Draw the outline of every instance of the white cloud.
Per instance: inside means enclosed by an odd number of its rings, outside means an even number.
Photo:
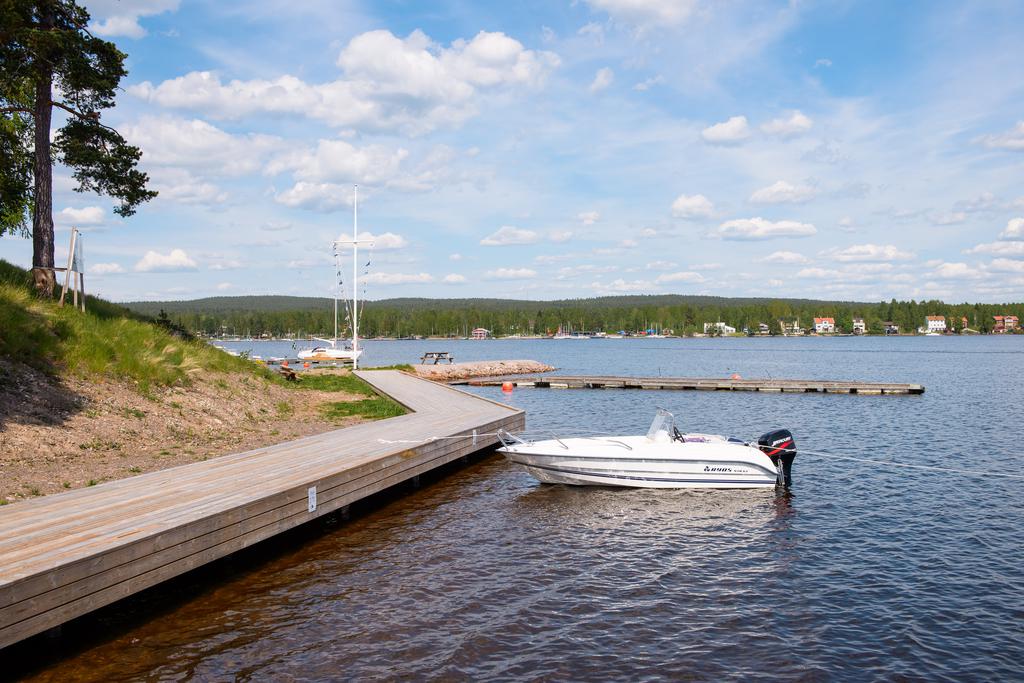
[[[506,280],[530,279],[537,276],[537,272],[531,269],[523,268],[516,269],[508,268],[499,268],[495,270],[489,271],[484,275],[489,279]]]
[[[983,192],[977,198],[970,200],[956,202],[955,208],[969,213],[973,213],[990,211],[997,208],[996,196],[990,192]]]
[[[607,89],[612,83],[614,79],[614,74],[611,68],[605,67],[598,70],[589,88],[590,93],[596,93]]]
[[[973,141],[993,149],[1002,149],[1012,151],[1024,151],[1024,121],[1019,121],[1013,128],[1004,133],[996,135],[989,135],[978,137]]]
[[[402,148],[392,149],[379,145],[370,145],[358,148],[343,140],[330,140],[320,139],[315,150],[306,150],[288,153],[273,160],[267,165],[266,172],[272,175],[286,171],[292,171],[296,180],[317,183],[338,183],[385,184],[398,176],[402,162],[408,157],[408,151]]]
[[[1014,218],[1009,221],[1004,231],[999,234],[999,239],[1004,240],[1024,240],[1024,218]]]
[[[838,223],[839,228],[845,232],[856,232],[855,223],[851,217],[847,216],[839,220]]]
[[[646,264],[645,268],[649,270],[670,270],[678,266],[678,264],[674,262],[666,261],[654,261]]]
[[[640,280],[628,281],[620,278],[606,284],[597,282],[591,283],[591,287],[599,293],[639,292],[650,291],[655,288],[654,284],[649,281]]]
[[[97,263],[88,268],[90,273],[97,275],[116,274],[125,272],[124,268],[119,263]]]
[[[540,85],[560,61],[554,53],[524,49],[521,43],[499,32],[480,32],[471,40],[460,39],[443,48],[418,29],[402,39],[385,30],[374,30],[356,36],[341,50],[337,62],[344,75],[337,80],[311,85],[289,74],[272,80],[235,80],[224,84],[214,72],[194,72],[154,85],[147,81],[128,89],[139,98],[167,107],[197,109],[218,118],[240,118],[259,113],[303,115],[339,127],[354,127],[367,130],[401,130],[410,134],[422,134],[443,126],[456,126],[477,113],[482,93],[510,87],[530,87]]]
[[[585,212],[582,212],[577,215],[577,219],[585,226],[593,225],[595,223],[600,219],[600,213],[596,211],[589,211]]]
[[[403,236],[394,233],[388,232],[375,235],[373,233],[364,231],[365,232],[359,232],[357,237],[360,242],[372,242],[372,248],[375,250],[393,250],[407,247],[409,243]],[[345,250],[350,250],[353,246],[344,242],[352,239],[350,233],[342,233],[335,239],[339,242],[338,247]],[[360,249],[371,248],[370,244],[361,244]]]
[[[1024,273],[1024,260],[1018,260],[1002,258],[996,258],[988,265],[989,269],[999,272],[1003,272]]]
[[[294,208],[303,208],[329,212],[344,207],[350,207],[352,203],[352,187],[346,184],[328,183],[317,183],[300,181],[296,183],[289,189],[279,193],[274,196],[275,201],[286,206]]]
[[[678,25],[686,21],[697,7],[697,0],[585,0],[593,10],[604,11],[616,20],[641,27],[664,25]]]
[[[135,264],[134,270],[138,272],[172,272],[197,270],[198,266],[194,260],[190,258],[183,249],[172,249],[169,253],[165,254],[150,250]]]
[[[978,269],[961,262],[956,263],[943,263],[936,268],[934,275],[942,279],[977,279],[983,277],[984,273]]]
[[[434,281],[434,277],[427,273],[389,273],[377,272],[365,276],[365,281],[372,284],[381,285],[420,284],[430,283]]]
[[[648,78],[641,82],[637,83],[633,86],[633,90],[643,92],[648,90],[653,86],[662,84],[665,82],[665,78],[660,75]]]
[[[745,116],[734,116],[724,122],[718,123],[704,129],[701,134],[704,140],[712,144],[734,144],[742,141],[749,137],[750,133],[748,122]]]
[[[818,279],[837,279],[841,278],[843,274],[839,271],[814,267],[802,269],[797,273],[797,277],[801,278]]]
[[[714,209],[713,204],[704,195],[700,194],[689,196],[684,194],[676,198],[671,207],[672,213],[676,218],[690,219],[710,217],[713,213]]]
[[[805,264],[810,262],[803,254],[790,251],[776,251],[760,259],[760,261],[769,263],[788,264]]]
[[[467,280],[464,275],[452,273],[445,276],[442,280],[443,283],[448,284],[461,284],[466,282]]]
[[[231,282],[221,282],[216,285],[216,289],[219,291],[227,291],[236,287]]]
[[[480,241],[480,244],[486,246],[498,246],[532,244],[539,240],[539,234],[533,231],[520,229],[513,226],[503,226],[493,234]]]
[[[1024,257],[1024,241],[1007,241],[1005,242],[999,242],[979,244],[972,248],[965,250],[965,254],[988,254],[1000,256],[1020,257]]]
[[[548,232],[548,239],[553,242],[558,243],[563,243],[569,241],[573,236],[573,232],[566,230],[559,231],[559,230]]]
[[[767,123],[761,125],[761,130],[767,134],[786,138],[797,136],[810,130],[813,126],[813,121],[808,117],[798,110],[793,110],[789,117],[774,119]]]
[[[618,243],[618,247],[630,249],[638,246],[638,244],[635,240],[631,239],[623,239]]]
[[[205,121],[197,119],[188,120],[169,116],[145,116],[135,123],[120,130],[128,142],[139,147],[143,153],[143,161],[146,166],[172,166],[222,175],[240,175],[260,170],[265,157],[284,148],[284,142],[279,138],[262,134],[233,135]]]
[[[893,245],[862,244],[843,248],[834,248],[821,253],[822,257],[842,262],[878,262],[913,259],[914,253],[903,251]]]
[[[97,225],[102,223],[104,219],[104,212],[101,207],[91,206],[78,209],[70,207],[65,208],[61,210],[57,217],[57,222],[63,224],[71,225],[72,227],[84,225]]]
[[[653,228],[643,228],[639,234],[640,238],[647,239],[656,237],[658,235],[658,231]]]
[[[816,195],[815,188],[805,185],[796,186],[781,180],[769,186],[755,191],[750,198],[751,203],[768,204],[791,203],[803,203],[808,201]]]
[[[242,268],[243,266],[242,262],[236,259],[234,259],[219,257],[212,261],[208,266],[210,270],[215,271],[232,270]]]
[[[967,218],[966,212],[960,211],[955,211],[953,212],[937,213],[930,215],[930,219],[933,224],[941,226],[952,225],[963,223]]]
[[[758,217],[749,219],[739,219],[725,222],[712,232],[711,236],[729,240],[763,240],[781,237],[807,237],[817,233],[815,225],[786,220],[774,222]]]
[[[660,274],[656,279],[656,283],[672,283],[676,282],[695,283],[702,283],[706,281],[703,275],[697,272],[689,271],[681,271],[679,272]]]
[[[460,261],[464,258],[462,254],[458,253],[454,253],[449,256],[449,260],[454,261]]]
[[[141,17],[150,16],[178,9],[179,0],[133,0],[127,4],[116,0],[90,0],[87,5],[92,19],[88,27],[93,34],[103,37],[125,37],[137,39],[147,36],[147,31],[137,22]]]
[[[225,203],[230,195],[215,184],[198,179],[185,169],[177,168],[157,168],[152,171],[152,189],[158,191],[158,202],[170,201],[185,204],[192,204],[212,206]]]
[[[823,67],[827,68],[830,67],[834,64],[830,59],[826,58],[820,58],[815,61],[814,68]]]

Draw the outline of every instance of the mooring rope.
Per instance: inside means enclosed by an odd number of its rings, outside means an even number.
[[[1011,479],[1024,479],[1024,475],[1007,473],[992,472],[946,467],[921,465],[894,461],[883,461],[859,457],[845,456],[818,451],[805,450],[797,447],[797,455],[809,455],[886,466],[899,467],[929,471],[977,476],[997,477]],[[482,432],[449,436],[432,436],[416,440],[395,440],[377,439],[380,444],[420,444],[443,440],[471,439],[475,441],[482,437],[497,437],[508,432]],[[596,434],[590,435],[598,438],[612,435]],[[754,443],[748,444],[757,447]]]
[[[882,461],[858,457],[844,456],[822,452],[805,450],[797,448],[797,455],[808,455],[867,463],[879,465],[917,469],[940,472],[982,476],[1018,479],[1024,479],[1024,475],[953,468],[912,464],[893,461]]]

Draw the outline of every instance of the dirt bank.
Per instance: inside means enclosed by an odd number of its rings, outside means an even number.
[[[494,360],[431,365],[418,365],[414,366],[416,374],[427,379],[438,381],[447,381],[477,377],[483,377],[546,372],[552,371],[557,368],[532,360]]]
[[[316,434],[363,421],[359,416],[330,421],[321,416],[320,404],[365,398],[347,393],[292,389],[254,375],[214,373],[194,378],[189,387],[158,388],[142,393],[129,382],[87,380],[71,377],[58,380],[21,364],[0,359],[0,503],[76,488]]]

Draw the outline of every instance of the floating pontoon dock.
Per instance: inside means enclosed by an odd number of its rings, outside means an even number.
[[[783,393],[828,393],[874,395],[890,394],[901,395],[925,393],[925,386],[918,384],[907,384],[814,380],[768,379],[671,378],[667,377],[574,376],[546,376],[542,377],[505,377],[470,379],[454,381],[450,384],[466,384],[474,386],[500,386],[509,382],[518,387],[577,389],[635,389],[668,390],[740,391]]]
[[[496,444],[495,429],[523,430],[525,412],[396,371],[370,371],[356,374],[412,411],[408,415],[358,425],[302,439],[0,507],[0,649],[280,533],[452,461]],[[429,440],[431,436],[461,436],[465,438]]]

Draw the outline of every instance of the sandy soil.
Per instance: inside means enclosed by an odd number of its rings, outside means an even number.
[[[339,392],[298,391],[247,375],[212,374],[195,379],[190,387],[159,388],[144,396],[132,384],[121,382],[94,382],[72,377],[59,381],[23,365],[0,359],[0,503],[76,488],[267,445],[343,427],[362,421],[355,417],[336,422],[323,420],[317,407],[322,403],[364,398]]]
[[[486,377],[530,373],[548,372],[556,369],[554,367],[532,360],[496,360],[492,361],[484,361],[429,365],[417,365],[413,366],[416,373],[421,377],[438,381],[447,381],[477,377]]]

